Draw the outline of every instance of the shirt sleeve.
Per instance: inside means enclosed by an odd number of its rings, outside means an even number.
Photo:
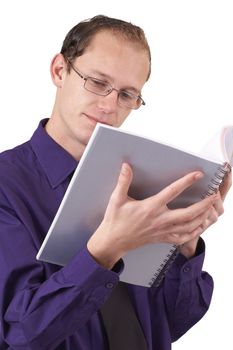
[[[48,266],[52,266],[35,260],[37,249],[35,242],[23,222],[14,212],[2,197],[0,203],[0,256],[1,276],[0,281],[1,335],[6,343],[13,349],[27,349],[42,350],[53,349],[67,337],[83,326],[102,305],[108,297],[119,279],[120,268],[110,271],[98,265],[85,248],[75,256],[73,260],[66,266],[52,273],[48,274]]]
[[[179,254],[174,262],[171,266],[166,275],[163,283],[158,290],[152,288],[151,292],[153,308],[157,308],[157,313],[161,312],[165,312],[167,316],[169,335],[171,342],[175,341],[185,333],[202,318],[209,308],[213,291],[213,280],[211,276],[202,270],[205,252],[205,246],[204,242],[200,237],[195,257],[188,259],[180,254]],[[158,319],[155,315],[154,319],[155,325],[157,328]],[[154,294],[158,294],[156,298],[154,298]]]

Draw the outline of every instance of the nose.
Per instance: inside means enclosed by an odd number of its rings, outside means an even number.
[[[118,91],[115,89],[113,89],[108,95],[104,96],[99,96],[98,101],[98,108],[107,114],[113,113],[116,111],[118,104]]]

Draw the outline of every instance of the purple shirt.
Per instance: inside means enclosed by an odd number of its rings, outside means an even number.
[[[91,257],[86,248],[77,254],[71,262],[64,267],[38,261],[35,258],[63,197],[77,163],[73,158],[46,133],[43,127],[47,120],[40,123],[31,140],[11,150],[4,152],[0,155],[0,315],[0,349],[32,350],[104,350],[108,348],[99,310],[119,280],[121,269],[110,271],[102,267]],[[175,341],[199,320],[208,309],[213,289],[213,279],[202,270],[204,255],[204,242],[200,239],[196,256],[189,260],[179,254],[159,288],[150,288],[128,285],[129,292],[148,344],[148,350],[171,350],[171,342]]]

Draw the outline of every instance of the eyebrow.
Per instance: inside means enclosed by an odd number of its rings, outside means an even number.
[[[95,75],[102,77],[100,78],[107,82],[111,84],[113,80],[111,76],[102,72],[97,70],[94,70],[90,73],[92,74],[87,76],[95,78]],[[132,92],[138,95],[142,95],[141,94],[140,90],[136,89],[137,88],[130,86],[128,86],[119,90],[129,91],[133,91]],[[98,77],[97,79],[99,79]]]

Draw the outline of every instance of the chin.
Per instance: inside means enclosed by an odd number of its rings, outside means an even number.
[[[86,132],[83,138],[83,142],[85,146],[87,145],[89,141],[94,130],[94,127],[93,129]]]

